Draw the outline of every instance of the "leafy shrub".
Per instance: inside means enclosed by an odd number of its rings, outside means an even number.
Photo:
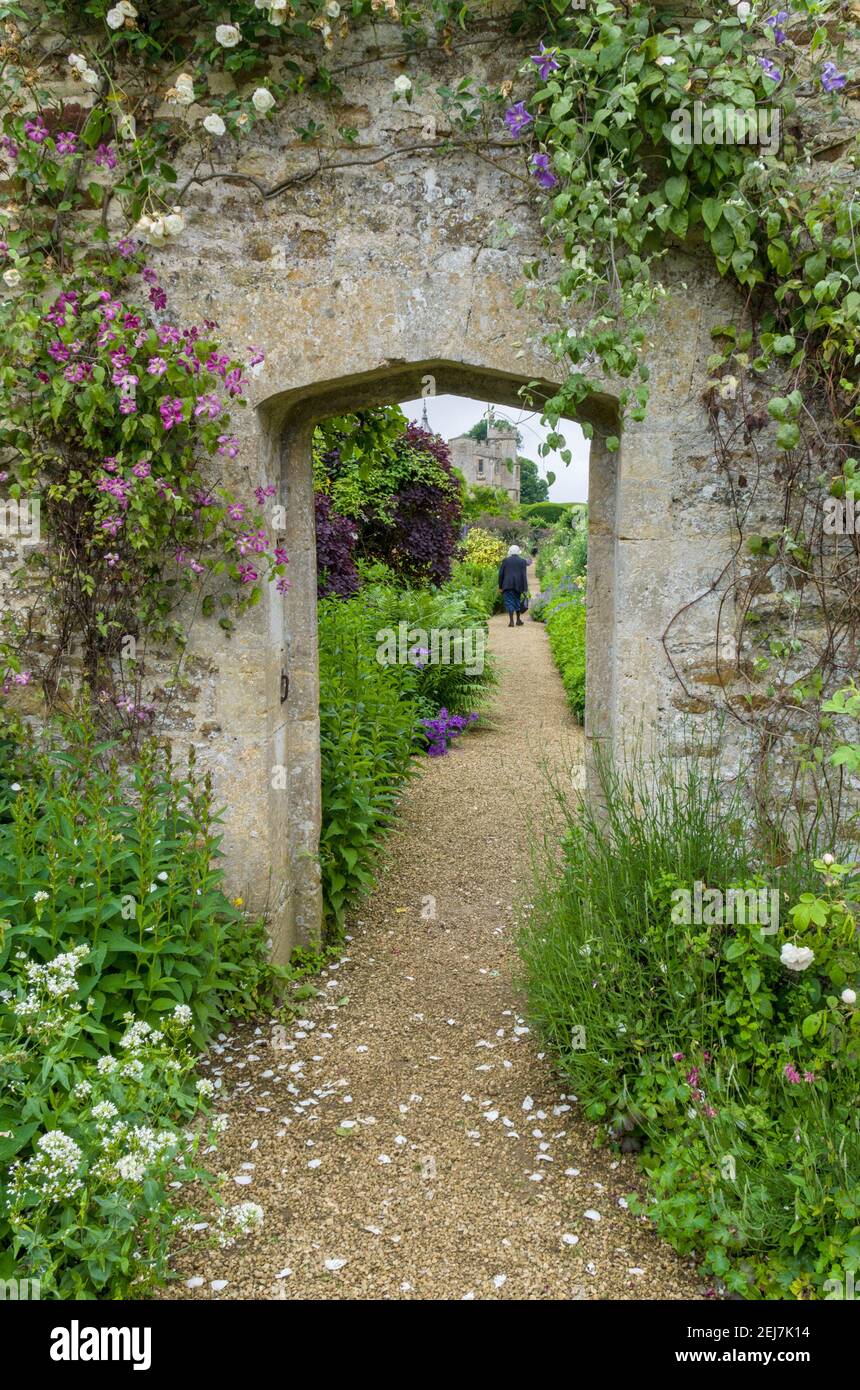
[[[244,922],[239,898],[230,903],[221,890],[217,827],[208,780],[198,776],[192,762],[185,777],[176,776],[165,754],[149,742],[131,770],[119,765],[114,744],[98,741],[90,715],[83,713],[40,730],[39,745],[23,726],[4,732],[0,829],[0,915],[0,990],[0,1250],[0,1277],[39,1278],[42,1298],[138,1297],[165,1279],[171,1235],[188,1214],[178,1207],[177,1188],[204,1175],[194,1164],[197,1141],[186,1129],[212,1082],[189,1083],[196,1052],[214,1026],[228,1016],[272,1008],[275,986],[294,972],[269,966],[263,922]]]
[[[209,781],[197,774],[192,758],[187,775],[177,776],[161,750],[149,742],[131,770],[121,768],[112,745],[97,740],[90,718],[82,715],[44,731],[38,747],[32,737],[19,748],[17,786],[5,823],[0,820],[0,917],[7,918],[0,948],[0,988],[8,987],[10,963],[19,949],[43,963],[83,942],[91,949],[81,968],[80,995],[87,1005],[82,1031],[93,1044],[107,1045],[125,1031],[125,1013],[153,1021],[183,1003],[192,1007],[194,1040],[200,1044],[243,992],[236,956],[265,961],[265,947],[259,927],[247,928],[242,912],[222,894],[218,827]]]
[[[853,874],[838,863],[796,856],[766,883],[747,847],[740,794],[727,794],[710,759],[692,756],[679,772],[677,761],[663,757],[622,770],[600,761],[599,811],[585,803],[571,809],[557,787],[568,821],[561,878],[554,858],[540,875],[533,916],[521,929],[520,944],[531,1011],[590,1119],[605,1122],[614,1141],[641,1154],[652,1185],[647,1211],[678,1250],[701,1253],[706,1271],[746,1297],[820,1297],[826,1278],[841,1280],[860,1265],[856,1176],[860,1153],[860,1016],[855,1006],[860,966],[856,914],[846,885]],[[742,912],[694,921],[677,907],[696,886],[750,893],[769,886],[790,909],[773,934]]]
[[[81,944],[44,962],[17,951],[6,976],[9,987],[0,998],[0,1038],[5,1056],[0,1078],[0,1169],[5,1179],[0,1189],[0,1276],[39,1279],[41,1298],[137,1298],[165,1279],[171,1238],[177,1222],[191,1219],[192,1212],[179,1209],[175,1190],[203,1174],[194,1164],[198,1139],[184,1129],[213,1083],[188,1084],[195,1060],[190,1044],[191,1009],[179,1004],[155,1028],[129,1014],[115,1054],[103,1030],[91,1030],[86,986],[77,975],[92,968],[93,950]]]
[[[521,510],[524,517],[537,519],[546,524],[558,522],[575,504],[544,501],[522,505]]]
[[[330,931],[340,931],[348,907],[374,884],[371,861],[380,839],[392,819],[399,790],[409,774],[417,733],[417,674],[412,666],[386,667],[379,664],[363,597],[352,600],[325,599],[319,605],[320,731],[322,805],[320,856],[326,924]]]
[[[487,618],[502,608],[503,602],[498,587],[498,570],[496,565],[485,566],[467,561],[458,561],[452,568],[451,576],[443,588],[444,593],[463,592],[468,594],[471,604]]]
[[[468,715],[485,704],[496,678],[493,663],[483,646],[486,635],[485,608],[480,594],[472,588],[403,588],[391,583],[391,571],[386,566],[361,564],[361,596],[350,600],[325,599],[319,606],[320,706],[322,781],[322,822],[320,854],[325,910],[329,930],[340,931],[347,910],[374,882],[372,863],[380,839],[393,816],[399,791],[413,770],[412,755],[427,746],[420,719],[435,717],[441,706],[454,715]],[[433,631],[461,632],[465,638],[457,661],[430,661],[430,653],[418,651],[420,632],[432,639]]]
[[[348,518],[354,533],[355,554],[366,560],[383,559],[402,581],[440,584],[448,577],[458,539],[461,512],[460,489],[452,471],[448,447],[440,437],[408,422],[399,407],[385,407],[327,420],[315,432],[315,481],[317,489],[331,498],[330,517]]]
[[[320,598],[335,595],[344,598],[354,594],[359,590],[360,581],[355,559],[355,543],[358,537],[354,521],[341,515],[333,508],[331,498],[318,491],[315,495],[315,526],[318,594]]]
[[[463,556],[468,563],[486,567],[500,564],[507,551],[507,547],[503,541],[482,528],[476,527],[471,527],[468,532],[463,543]]]
[[[552,654],[561,675],[563,684],[571,710],[581,723],[584,719],[585,708],[586,646],[586,615],[584,601],[580,598],[557,599],[540,610],[546,612],[546,626]]]
[[[485,705],[496,680],[494,660],[486,648],[487,633],[483,596],[471,588],[455,589],[450,583],[440,590],[366,584],[362,594],[368,625],[368,634],[373,637],[374,652],[379,644],[377,634],[387,630],[398,635],[404,623],[408,644],[404,653],[417,672],[414,694],[421,715],[434,715],[441,706],[456,714],[466,714]],[[430,650],[420,650],[421,645],[430,642]],[[436,633],[437,650],[432,650]],[[496,571],[492,572],[497,589]],[[462,638],[458,647],[457,634]]]

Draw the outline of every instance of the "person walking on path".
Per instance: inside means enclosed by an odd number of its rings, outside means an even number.
[[[523,558],[519,546],[512,544],[509,548],[508,554],[502,562],[499,569],[498,586],[502,593],[504,605],[509,617],[509,626],[522,625],[521,613],[524,609],[528,586],[527,561]]]

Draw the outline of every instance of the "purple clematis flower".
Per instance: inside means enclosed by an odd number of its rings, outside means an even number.
[[[504,117],[505,123],[513,135],[518,136],[532,122],[533,118],[526,109],[524,101],[520,101],[507,110]]]
[[[844,87],[847,81],[846,75],[839,73],[834,62],[828,61],[823,64],[821,78],[822,86],[825,91],[829,93],[840,89]]]
[[[771,60],[765,57],[759,57],[758,61],[765,76],[777,83],[781,81],[782,76],[781,72]]]
[[[777,46],[781,46],[786,40],[786,34],[782,26],[789,16],[789,12],[785,10],[780,10],[764,20],[764,25],[773,29],[773,39]]]
[[[546,81],[550,72],[557,70],[560,66],[555,56],[556,49],[547,49],[542,41],[539,54],[531,55],[531,60],[537,68],[542,81]]]
[[[531,162],[531,169],[538,183],[543,189],[548,190],[556,186],[559,181],[550,168],[548,155],[543,153],[532,155]]]

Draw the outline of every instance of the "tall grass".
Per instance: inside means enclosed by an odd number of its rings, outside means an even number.
[[[585,1113],[624,1149],[639,1151],[651,1182],[647,1211],[661,1233],[683,1252],[696,1251],[711,1277],[747,1297],[822,1297],[827,1279],[842,1281],[860,1266],[860,1204],[856,1192],[860,1163],[860,1020],[851,1000],[860,983],[857,919],[825,864],[815,867],[802,845],[786,863],[760,858],[738,778],[732,790],[719,780],[717,760],[695,749],[687,759],[634,756],[625,768],[598,757],[598,793],[590,803],[575,804],[560,782],[554,786],[566,827],[560,846],[550,838],[537,865],[532,910],[520,928],[519,945],[530,1012]],[[774,887],[783,910],[774,935],[722,916],[697,922],[676,912],[678,890],[698,883],[715,889]],[[789,908],[803,891],[829,927],[803,934]],[[783,961],[784,946],[815,939],[814,966],[792,971]],[[841,1003],[837,992],[848,982],[848,999]]]

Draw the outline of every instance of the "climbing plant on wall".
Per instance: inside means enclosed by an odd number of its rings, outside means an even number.
[[[668,291],[659,274],[668,247],[707,257],[739,291],[737,320],[719,328],[710,360],[707,406],[735,508],[739,545],[729,585],[737,612],[753,618],[756,592],[776,581],[786,603],[773,632],[744,657],[742,633],[730,671],[720,666],[727,704],[739,720],[765,699],[771,739],[817,710],[817,693],[854,638],[857,552],[853,538],[834,567],[809,540],[826,496],[854,498],[860,409],[856,372],[860,293],[857,244],[856,133],[844,106],[856,77],[844,45],[852,14],[845,3],[800,0],[784,11],[748,2],[666,7],[596,0],[581,10],[559,0],[529,0],[500,15],[446,0],[399,5],[394,0],[201,2],[190,15],[180,4],[54,0],[47,6],[3,5],[3,152],[11,193],[3,218],[3,277],[11,293],[0,317],[4,392],[13,406],[1,441],[9,494],[48,485],[61,562],[37,556],[75,595],[65,641],[83,629],[92,671],[110,666],[131,609],[164,633],[172,618],[171,595],[194,587],[228,626],[227,598],[253,603],[264,574],[285,585],[284,562],[249,503],[210,483],[210,464],[233,449],[227,408],[241,401],[242,368],[209,324],[181,329],[168,313],[151,254],[183,236],[185,207],[200,183],[227,178],[267,200],[349,163],[357,131],[296,114],[305,93],[339,94],[339,47],[358,26],[399,23],[403,40],[391,100],[436,107],[444,133],[398,151],[462,148],[542,195],[545,232],[562,268],[549,281],[544,265],[526,265],[523,290],[544,317],[547,340],[563,367],[563,389],[544,406],[554,428],[547,447],[565,446],[556,426],[607,380],[619,387],[623,419],[642,420],[648,410],[648,320]],[[315,157],[304,170],[271,187],[236,166],[237,144],[259,121],[286,120]],[[424,56],[431,47],[462,72],[469,28],[519,33],[524,62],[495,88],[466,76],[431,83]],[[799,680],[791,604],[810,583],[829,613],[825,648],[804,651]],[[748,500],[765,477],[783,489],[781,523],[768,535],[750,534]],[[6,633],[6,682],[27,679],[28,616]],[[79,105],[55,95],[59,65],[88,97]],[[734,464],[739,444],[753,454],[759,478]],[[138,529],[124,524],[126,514],[148,518]],[[568,306],[577,306],[577,330],[566,324]]]

